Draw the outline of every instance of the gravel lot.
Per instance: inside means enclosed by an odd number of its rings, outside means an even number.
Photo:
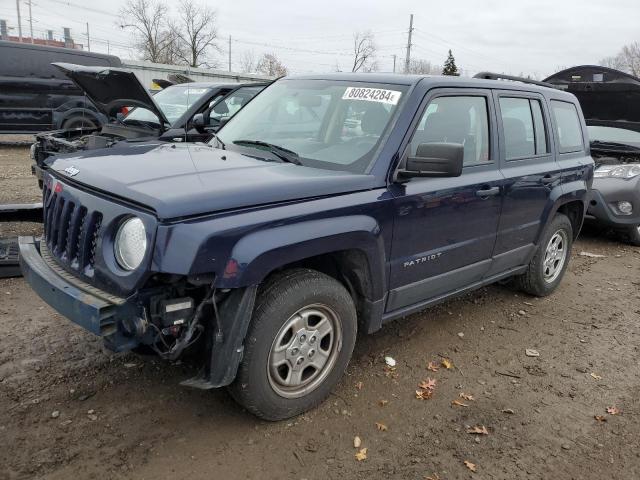
[[[640,249],[587,233],[576,243],[569,270],[558,292],[545,299],[532,298],[498,285],[390,324],[377,334],[360,339],[346,376],[332,396],[316,410],[287,422],[264,423],[242,411],[223,390],[204,392],[176,385],[195,372],[190,365],[104,351],[99,340],[55,313],[32,292],[21,278],[0,281],[0,479],[36,478],[59,479],[223,479],[523,479],[640,479]],[[37,201],[39,192],[29,171],[28,151],[24,148],[0,148],[0,202]],[[430,378],[436,380],[432,399],[416,399],[417,383]],[[0,225],[1,233],[37,233],[39,225]],[[354,436],[367,448],[367,458],[359,462],[355,457]],[[394,371],[385,367],[384,356],[391,356],[398,362]],[[466,433],[476,426],[487,434]],[[526,349],[535,350],[540,356],[527,356]],[[442,365],[445,358],[453,364],[449,370]],[[431,361],[438,371],[426,369]],[[584,251],[605,257],[584,256]]]

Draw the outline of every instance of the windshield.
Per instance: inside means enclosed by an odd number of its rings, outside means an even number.
[[[625,144],[635,147],[640,147],[640,132],[621,128],[598,126],[588,126],[588,132],[591,141],[610,142]]]
[[[153,96],[153,99],[169,121],[172,124],[184,114],[192,104],[207,93],[211,89],[200,87],[191,87],[187,84],[178,86],[172,86],[160,91]],[[135,108],[124,118],[124,122],[132,120],[158,124],[159,120],[156,114],[145,108]]]
[[[267,88],[236,115],[218,132],[218,138],[227,149],[237,149],[245,152],[268,151],[272,154],[286,150],[296,156],[296,163],[313,167],[364,173],[370,164],[381,141],[395,115],[406,86],[326,80],[282,80]]]

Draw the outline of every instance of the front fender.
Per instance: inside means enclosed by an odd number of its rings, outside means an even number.
[[[222,275],[218,277],[217,288],[237,288],[258,284],[271,272],[285,265],[319,255],[351,249],[360,250],[365,254],[368,262],[370,278],[384,281],[372,281],[372,298],[382,298],[385,275],[385,251],[380,226],[374,218],[363,215],[351,215],[324,219],[318,219],[264,229],[250,233],[240,239],[233,248]]]

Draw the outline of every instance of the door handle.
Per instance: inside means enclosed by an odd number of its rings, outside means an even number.
[[[558,175],[553,175],[547,174],[540,180],[542,184],[546,184],[545,185],[553,183],[557,180],[558,180],[560,176]]]
[[[476,196],[481,197],[483,197],[496,196],[500,194],[500,187],[495,186],[497,187],[486,188],[476,191]]]

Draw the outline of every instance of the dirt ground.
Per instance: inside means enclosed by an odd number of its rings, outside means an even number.
[[[271,423],[260,421],[240,409],[224,391],[199,391],[178,386],[178,382],[194,374],[192,366],[128,354],[115,355],[104,351],[99,340],[55,313],[34,294],[21,278],[0,281],[0,479],[287,479],[640,479],[640,249],[588,234],[576,242],[569,270],[557,293],[539,300],[496,285],[390,324],[377,333],[360,339],[348,371],[338,388],[321,407],[290,421]],[[18,196],[11,200],[34,201],[39,194],[29,173],[26,149],[0,149],[0,201],[7,201],[7,191]],[[432,399],[419,400],[415,392],[419,381],[436,379]],[[355,459],[354,436],[359,436],[368,458]],[[398,361],[394,372],[385,367],[385,355]],[[12,232],[37,230],[37,224],[24,227],[10,226]],[[478,426],[488,434],[470,434],[466,430]],[[454,364],[449,370],[441,365],[445,358]],[[435,372],[427,369],[429,361],[440,367]],[[527,356],[526,349],[536,350],[540,356]],[[580,252],[604,255],[595,259]],[[475,474],[464,462],[475,464]]]

